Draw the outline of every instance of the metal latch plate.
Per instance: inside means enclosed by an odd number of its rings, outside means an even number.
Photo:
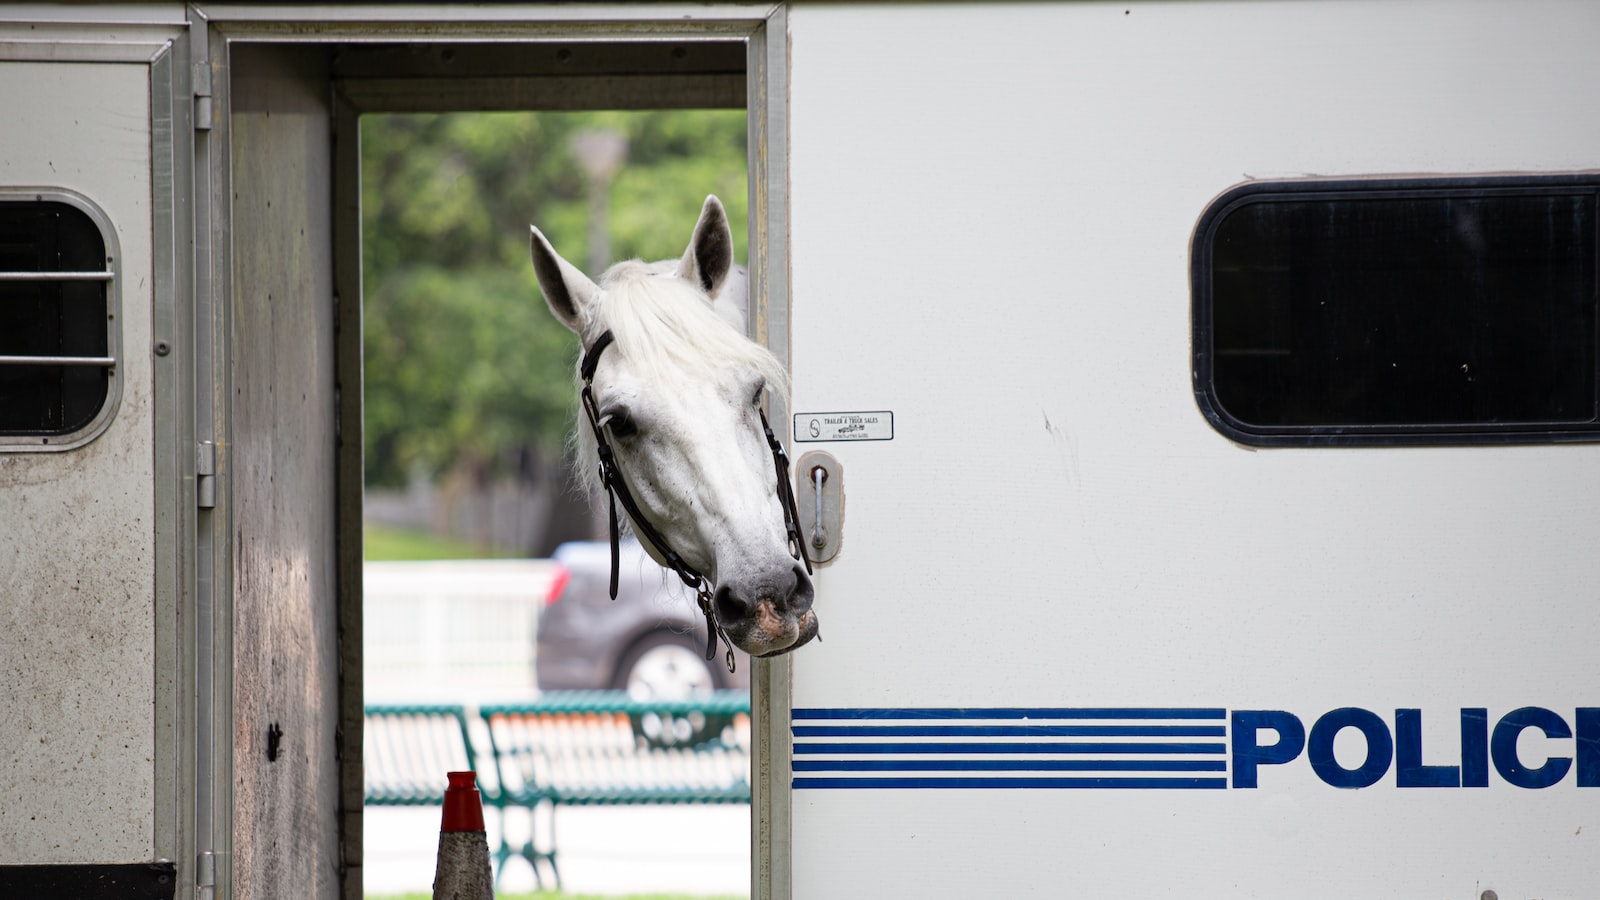
[[[801,456],[795,468],[795,494],[802,536],[812,562],[818,566],[828,565],[836,559],[841,545],[844,497],[842,464],[827,451],[809,451]]]

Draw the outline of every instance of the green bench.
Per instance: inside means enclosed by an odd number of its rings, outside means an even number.
[[[363,764],[365,804],[379,806],[438,806],[442,804],[448,772],[477,769],[477,758],[469,726],[469,717],[465,706],[449,704],[374,704],[365,707]]]
[[[513,855],[528,861],[542,886],[541,864],[548,867],[559,889],[560,882],[554,825],[558,806],[696,804],[750,804],[750,734],[748,693],[729,690],[686,701],[638,701],[621,692],[548,693],[533,703],[487,705],[478,710],[488,729],[498,789],[492,803],[501,810],[501,836],[494,856],[498,873]],[[527,824],[520,841],[508,838],[507,819],[510,811],[525,811]]]
[[[475,710],[452,704],[375,704],[366,706],[364,749],[366,803],[377,806],[440,806],[449,771],[476,770],[484,803],[498,812],[499,832],[493,857],[498,877],[513,856],[527,861],[542,888],[546,868],[559,889],[554,810],[561,806],[693,804],[750,804],[750,698],[743,691],[723,691],[686,701],[638,701],[621,692],[554,692],[527,703],[485,705]],[[473,738],[488,734],[489,756],[481,761]]]

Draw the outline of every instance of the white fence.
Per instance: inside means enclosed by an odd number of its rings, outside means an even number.
[[[366,700],[373,702],[482,702],[523,698],[534,694],[534,628],[560,567],[550,560],[451,560],[418,562],[369,562],[365,564],[364,673]]]

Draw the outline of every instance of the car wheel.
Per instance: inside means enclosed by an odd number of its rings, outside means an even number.
[[[613,686],[640,700],[658,699],[679,700],[707,693],[721,686],[712,667],[695,648],[692,637],[670,632],[657,632],[644,637],[627,652],[619,663]]]
[[[657,632],[642,639],[621,659],[614,682],[614,688],[627,691],[632,698],[639,700],[683,700],[706,695],[723,686],[716,672],[695,647],[691,637],[677,633]],[[665,716],[654,714],[640,714],[631,716],[634,733],[654,746],[693,745],[718,737],[731,720],[725,716],[708,717],[700,712],[683,716]]]

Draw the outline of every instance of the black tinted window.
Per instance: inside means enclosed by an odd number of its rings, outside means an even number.
[[[1227,434],[1250,443],[1520,440],[1592,438],[1597,435],[1597,192],[1594,180],[1521,178],[1467,182],[1456,180],[1347,184],[1252,185],[1224,196],[1206,213],[1196,238],[1194,275],[1196,390],[1206,414]]]
[[[71,434],[90,425],[105,405],[114,368],[111,356],[109,291],[112,280],[104,235],[88,214],[68,204],[44,200],[0,201],[0,435],[31,437],[46,445],[50,436]]]

